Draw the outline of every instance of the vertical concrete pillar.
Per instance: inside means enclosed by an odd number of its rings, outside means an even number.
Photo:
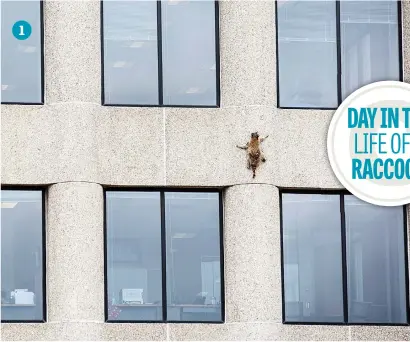
[[[224,228],[225,258],[226,319],[227,323],[240,322],[281,322],[281,303],[280,224],[279,193],[276,187],[263,184],[247,184],[230,187],[226,192],[225,203],[225,224]]]
[[[221,72],[221,98],[223,107],[232,106],[240,106],[259,105],[276,106],[276,85],[275,80],[276,74],[275,17],[275,1],[220,1],[220,36]]]
[[[400,18],[402,21],[402,37],[398,38],[403,40],[402,41],[403,70],[404,76],[403,74],[404,82],[410,83],[410,38],[409,40],[410,34],[410,1],[401,1],[402,13],[402,18]]]
[[[101,103],[101,57],[100,21],[100,1],[96,0],[86,1],[44,1],[45,47],[45,69],[46,103],[71,102],[75,101]]]
[[[46,274],[47,284],[47,298],[48,322],[104,322],[104,279],[103,226],[103,190],[100,185],[92,183],[69,182],[54,185],[49,188],[48,197],[48,209],[46,238],[47,242],[47,270]]]

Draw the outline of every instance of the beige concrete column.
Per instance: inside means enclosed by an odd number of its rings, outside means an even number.
[[[402,11],[402,41],[403,67],[403,71],[404,75],[403,76],[404,82],[410,83],[410,1],[401,1]]]
[[[221,65],[221,102],[223,107],[232,106],[242,106],[259,105],[274,106],[276,102],[276,85],[275,81],[276,73],[275,18],[275,1],[240,1],[219,1],[220,13],[220,43]]]
[[[225,193],[225,222],[224,226],[225,262],[225,284],[226,318],[227,323],[242,322],[281,322],[281,305],[280,226],[279,195],[277,187],[264,184],[248,184],[230,187]]]
[[[46,237],[47,243],[47,270],[46,274],[47,284],[47,310],[48,314],[47,321],[51,323],[60,322],[104,322],[104,273],[103,232],[103,191],[100,185],[92,183],[68,182],[54,185],[49,188],[48,197],[48,208]]]
[[[46,103],[66,102],[79,101],[101,103],[101,83],[100,72],[101,68],[100,31],[100,1],[96,0],[80,1],[70,1],[56,0],[54,1],[44,1],[44,21],[45,29],[44,43],[45,49],[45,67]]]

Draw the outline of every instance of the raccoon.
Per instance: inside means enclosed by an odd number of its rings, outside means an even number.
[[[255,133],[251,133],[251,138],[249,142],[244,146],[236,146],[239,148],[247,151],[247,167],[252,170],[253,174],[254,179],[256,175],[256,170],[261,162],[266,162],[266,159],[263,153],[261,147],[261,143],[269,136],[263,137],[265,138],[260,138],[258,132],[253,132]]]

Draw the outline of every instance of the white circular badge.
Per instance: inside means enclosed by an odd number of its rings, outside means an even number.
[[[353,93],[341,104],[334,115],[329,127],[327,141],[328,156],[333,170],[340,182],[353,194],[364,201],[381,206],[396,206],[410,203],[410,85],[402,82],[390,81],[383,81],[364,86]]]

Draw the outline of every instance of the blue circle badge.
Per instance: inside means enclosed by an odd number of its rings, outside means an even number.
[[[341,183],[353,194],[364,201],[381,206],[397,206],[410,203],[410,84],[394,81],[381,81],[362,87],[346,98],[335,113],[329,127],[327,141],[329,160],[335,174]]]
[[[32,32],[32,30],[31,26],[27,21],[21,20],[22,21],[18,21],[13,25],[12,32],[15,38],[19,40],[25,40],[29,38]]]

